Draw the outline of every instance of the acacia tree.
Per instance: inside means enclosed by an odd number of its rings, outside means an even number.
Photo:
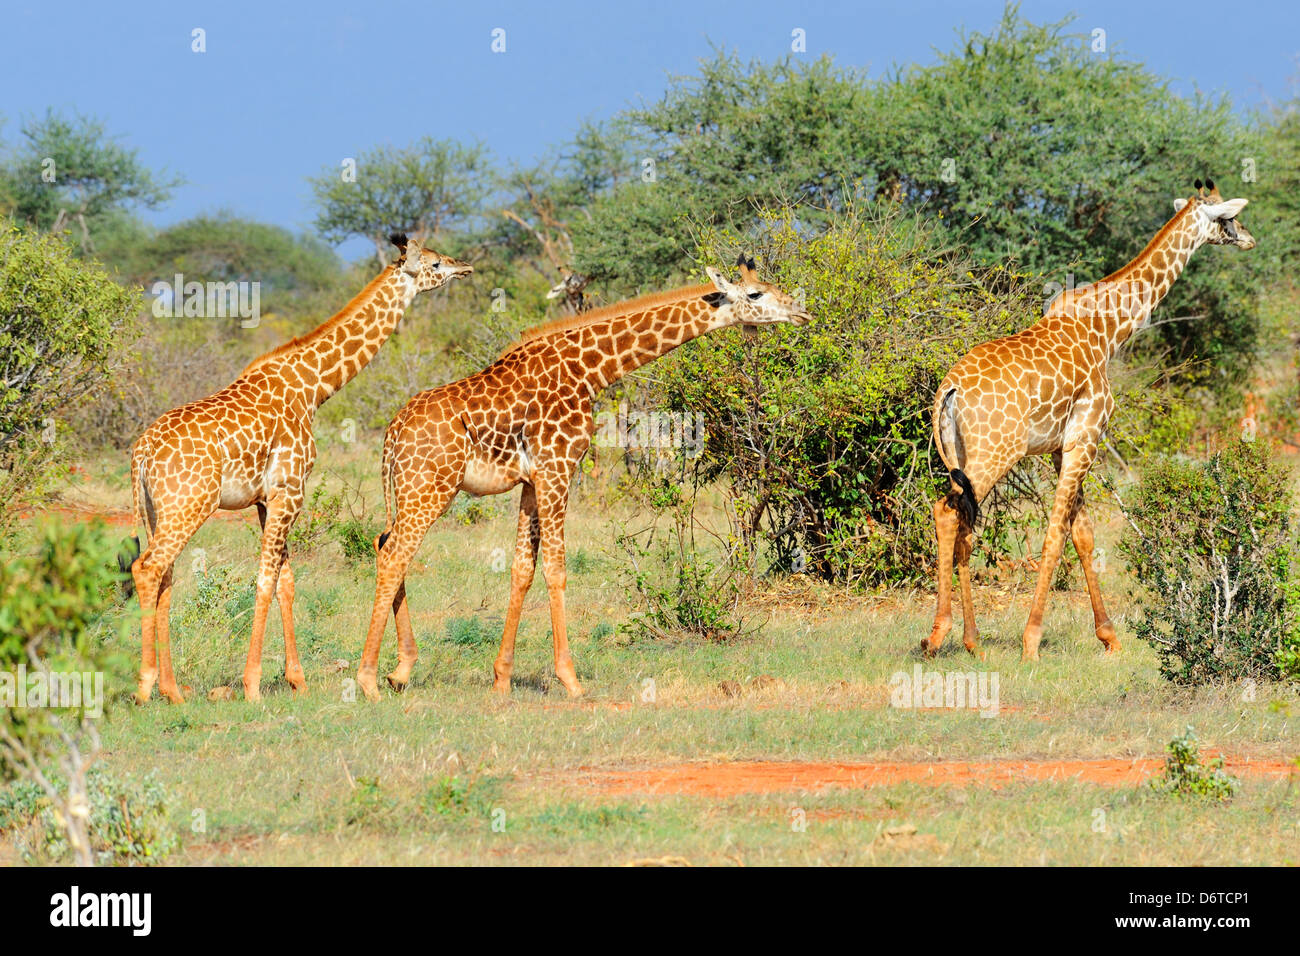
[[[480,144],[466,144],[453,140],[436,140],[427,136],[406,147],[380,146],[358,156],[354,167],[329,168],[308,180],[319,211],[314,224],[321,235],[335,244],[357,235],[373,241],[379,260],[387,262],[390,235],[394,232],[418,234],[437,240],[449,232],[466,227],[475,221],[491,188],[491,161],[487,148]]]
[[[83,252],[94,252],[93,231],[136,208],[156,209],[170,198],[172,189],[183,182],[178,178],[152,172],[140,162],[137,151],[119,144],[109,137],[102,123],[87,117],[67,118],[51,109],[41,118],[28,121],[20,128],[24,140],[4,170],[10,213],[21,222],[41,230],[59,232],[75,227],[80,235],[80,247]]]
[[[588,208],[600,195],[631,176],[631,168],[623,138],[610,126],[584,122],[567,149],[555,158],[527,168],[518,167],[505,174],[500,185],[507,201],[501,210],[502,220],[489,230],[484,242],[502,252],[508,261],[525,263],[541,271],[554,284],[549,297],[563,299],[566,312],[578,312],[584,308],[584,291],[591,278],[576,269],[572,223],[589,215]]]

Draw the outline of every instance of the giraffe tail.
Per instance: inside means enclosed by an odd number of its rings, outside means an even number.
[[[980,509],[971,482],[961,469],[952,469],[949,474],[952,481],[955,486],[946,499],[948,506],[957,511],[965,527],[973,529],[979,517]]]
[[[933,416],[934,439],[941,458],[947,468],[953,487],[945,500],[947,505],[957,512],[965,527],[973,529],[979,517],[979,503],[969,478],[960,466],[965,464],[965,451],[956,401],[958,389],[954,387],[941,388],[936,400]]]
[[[128,599],[135,593],[132,565],[141,555],[141,544],[139,535],[133,535],[123,546],[116,557],[122,576],[121,585],[124,597]],[[136,529],[147,526],[142,505],[147,492],[142,485],[141,455],[138,448],[133,448],[131,463],[131,481],[133,497],[133,516]]]
[[[393,467],[391,445],[386,433],[381,460],[381,484],[384,498],[385,514],[384,530],[377,536],[374,542],[374,546],[377,554],[381,550],[391,534],[392,524],[392,479]]]

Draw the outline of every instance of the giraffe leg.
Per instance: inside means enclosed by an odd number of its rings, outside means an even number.
[[[291,495],[282,489],[267,501],[251,637],[243,677],[245,700],[260,701],[261,657],[270,602],[278,591],[280,570],[287,561],[287,541],[288,533],[301,505],[301,492]],[[286,667],[288,664],[288,639],[286,639]]]
[[[1101,592],[1098,572],[1094,562],[1094,532],[1092,522],[1082,503],[1082,492],[1078,497],[1077,509],[1071,528],[1072,540],[1086,579],[1094,618],[1095,633],[1109,654],[1120,650],[1119,640],[1105,607]]]
[[[165,681],[163,691],[173,703],[182,701],[171,672],[169,633],[166,620],[170,605],[171,573],[175,560],[194,533],[211,514],[212,508],[194,509],[191,520],[174,519],[160,515],[152,530],[147,547],[132,565],[131,571],[141,606],[141,635],[142,661],[135,698],[138,704],[146,704],[159,677],[159,636],[163,647]],[[164,617],[160,636],[159,631],[159,613]],[[166,580],[166,600],[162,601]]]
[[[963,643],[968,652],[982,659],[985,654],[977,650],[978,632],[974,608],[969,562],[973,549],[975,538],[974,530],[963,521],[958,529],[955,556],[960,584],[963,615]]]
[[[1061,555],[1082,482],[1095,456],[1095,446],[1079,443],[1064,453],[1057,489],[1046,536],[1030,615],[1022,637],[1022,655],[1024,660],[1038,660],[1038,648],[1042,633],[1042,622],[1054,572]]]
[[[414,637],[406,594],[404,578],[399,584],[392,605],[397,635],[398,655],[398,665],[386,678],[387,682],[392,689],[398,692],[403,691],[409,682],[412,670],[418,659],[418,649]]]
[[[540,541],[540,530],[535,489],[531,484],[524,484],[521,494],[516,547],[511,570],[511,589],[501,646],[494,665],[494,691],[507,695],[510,691],[515,641],[524,598],[534,579],[536,562]]]
[[[158,669],[155,639],[156,629],[156,617],[161,576],[142,556],[132,564],[132,573],[136,592],[141,605],[141,636],[142,658],[135,698],[136,703],[143,705],[149,700],[158,676]]]
[[[921,645],[922,654],[929,659],[935,655],[950,630],[952,621],[951,610],[952,579],[955,551],[960,524],[960,520],[956,510],[948,504],[948,499],[944,497],[937,500],[933,508],[938,546],[937,605],[934,624],[930,635]]]
[[[159,676],[158,687],[161,694],[171,703],[178,704],[184,702],[184,697],[175,680],[171,657],[169,631],[169,614],[172,592],[174,564],[167,568],[160,580],[155,619],[155,633],[157,660]]]
[[[279,568],[276,589],[276,601],[280,612],[285,649],[285,677],[295,695],[305,693],[307,689],[304,672],[298,654],[293,622],[293,605],[295,593],[294,577],[286,548]],[[267,511],[265,503],[258,502],[257,507],[260,525],[265,533]]]
[[[378,658],[388,615],[392,611],[398,614],[398,632],[400,641],[403,627],[409,629],[410,625],[404,590],[406,572],[428,529],[450,504],[458,490],[458,483],[448,480],[438,489],[431,491],[421,490],[420,499],[430,495],[434,501],[431,506],[409,514],[402,510],[400,498],[392,527],[380,537],[384,544],[377,551],[376,593],[367,635],[362,652],[356,680],[368,700],[377,701],[379,697],[377,678]],[[403,676],[400,659],[396,676],[409,678],[409,667]],[[414,639],[411,635],[411,657],[410,664],[414,663]],[[399,604],[399,591],[403,595]]]
[[[580,697],[584,692],[576,676],[567,639],[565,600],[566,573],[564,527],[566,513],[569,474],[552,473],[537,489],[541,548],[543,559],[543,570],[549,594],[554,648],[554,663],[556,675],[571,697]]]
[[[295,580],[286,550],[283,556],[278,575],[276,594],[277,604],[280,610],[285,651],[285,677],[294,694],[306,694],[307,688],[304,671],[301,664],[296,644],[293,619],[293,607],[295,592]]]

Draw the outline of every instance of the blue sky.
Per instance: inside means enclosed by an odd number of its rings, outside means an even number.
[[[805,30],[809,57],[831,52],[839,64],[864,67],[875,77],[897,64],[933,62],[936,50],[952,49],[959,28],[989,30],[1000,18],[1003,2],[820,3],[773,0],[615,4],[345,1],[95,4],[10,0],[0,18],[1,139],[14,143],[21,120],[53,107],[100,118],[121,141],[138,149],[145,164],[181,174],[188,182],[152,220],[164,224],[219,208],[297,229],[309,229],[313,216],[305,177],[382,142],[403,145],[423,135],[483,140],[500,159],[526,161],[566,141],[583,118],[606,118],[626,105],[659,97],[670,74],[686,73],[716,45],[767,61],[789,53],[792,29]],[[1075,32],[1103,28],[1111,52],[1134,58],[1172,80],[1177,91],[1227,92],[1240,110],[1287,98],[1300,71],[1300,5],[1293,0],[1258,3],[1037,2],[1025,0],[1021,13],[1038,23],[1076,14]],[[191,52],[191,30],[206,30],[206,53]],[[492,29],[506,30],[506,53],[492,53]],[[365,254],[365,243],[347,244],[343,254]]]

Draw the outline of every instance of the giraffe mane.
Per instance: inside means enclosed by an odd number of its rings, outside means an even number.
[[[519,339],[506,347],[498,357],[504,356],[524,345],[543,337],[589,326],[622,315],[685,299],[704,296],[717,291],[713,283],[704,283],[657,292],[602,306],[584,313],[551,321],[526,329],[520,333]]]
[[[1095,283],[1089,283],[1089,285],[1102,283],[1115,278],[1135,265],[1146,261],[1157,247],[1164,241],[1167,236],[1177,225],[1181,225],[1183,218],[1196,204],[1195,198],[1175,213],[1133,259],[1122,265]]]
[[[396,268],[396,264],[388,266],[369,283],[338,312],[315,329],[294,338],[274,348],[255,359],[246,366],[240,374],[241,378],[255,370],[307,345],[318,337],[324,335],[340,324],[351,319],[368,304],[380,285],[388,279]]]

